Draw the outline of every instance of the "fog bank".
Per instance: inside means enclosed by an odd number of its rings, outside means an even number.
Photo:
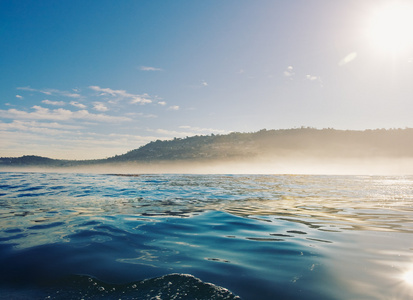
[[[0,171],[5,172],[58,172],[108,174],[225,174],[294,174],[329,175],[413,175],[413,158],[388,158],[384,157],[364,158],[335,158],[284,156],[282,157],[262,157],[258,159],[220,160],[186,161],[188,160],[152,162],[147,162],[109,163],[103,164],[63,167],[1,167]]]

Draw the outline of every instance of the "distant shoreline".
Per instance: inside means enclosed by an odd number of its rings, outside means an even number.
[[[107,169],[115,170],[127,170],[140,173],[213,173],[268,173],[343,174],[371,174],[413,174],[413,129],[381,129],[360,131],[327,129],[302,128],[298,129],[274,130],[262,130],[252,133],[232,133],[224,135],[195,136],[186,138],[151,142],[137,149],[105,159],[85,160],[63,160],[31,155],[19,157],[0,157],[0,170],[20,170],[24,169],[43,170],[81,171],[87,169],[96,172]]]

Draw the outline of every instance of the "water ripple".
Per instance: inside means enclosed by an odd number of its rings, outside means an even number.
[[[301,299],[338,299],[361,298],[366,291],[353,282],[357,279],[363,283],[372,299],[385,295],[391,298],[392,288],[384,289],[391,284],[397,287],[396,275],[406,269],[413,259],[411,240],[413,232],[413,177],[347,176],[231,175],[149,175],[131,176],[43,173],[1,173],[0,192],[0,289],[15,285],[29,287],[31,283],[42,284],[77,274],[87,274],[86,278],[105,290],[86,288],[86,294],[98,298],[104,295],[119,296],[108,291],[132,286],[123,284],[135,282],[138,287],[143,279],[158,278],[171,273],[188,273],[228,288],[245,299],[273,298],[277,294],[280,298]],[[78,288],[60,290],[53,286],[54,291],[60,291],[65,295],[85,291]]]

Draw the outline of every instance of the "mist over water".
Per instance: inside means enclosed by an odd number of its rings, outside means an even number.
[[[297,175],[198,175],[172,174],[122,175],[51,173],[1,173],[0,193],[0,290],[11,297],[60,298],[78,299],[79,295],[86,299],[114,298],[131,299],[172,298],[189,299],[233,299],[237,296],[245,299],[408,299],[413,296],[413,288],[406,274],[413,271],[413,176],[333,176]]]
[[[258,174],[295,174],[318,175],[409,175],[413,174],[413,158],[405,157],[398,157],[394,158],[384,157],[351,157],[345,158],[308,156],[304,154],[300,155],[273,156],[263,156],[255,159],[197,160],[188,160],[141,162],[113,163],[89,164],[63,167],[31,166],[11,167],[1,166],[0,171],[7,172],[48,172],[71,173],[119,174]]]
[[[195,136],[170,140],[157,140],[123,154],[99,160],[72,161],[68,160],[59,160],[35,156],[25,156],[17,158],[0,158],[0,170],[11,171],[62,172],[117,174],[224,174],[308,174],[331,175],[413,175],[413,159],[411,151],[413,144],[413,129],[367,130],[363,131],[305,128],[264,130],[252,133],[239,133],[233,132],[227,135]]]

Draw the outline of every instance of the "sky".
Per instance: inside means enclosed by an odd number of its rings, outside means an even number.
[[[214,0],[202,1],[186,0],[144,1],[72,0],[52,1],[0,0],[0,157],[35,155],[65,159],[87,159],[111,157],[137,148],[151,141],[235,132],[253,132],[262,129],[281,129],[307,127],[359,130],[381,128],[398,128],[413,127],[413,5],[412,1],[350,0],[342,1],[320,0]]]

